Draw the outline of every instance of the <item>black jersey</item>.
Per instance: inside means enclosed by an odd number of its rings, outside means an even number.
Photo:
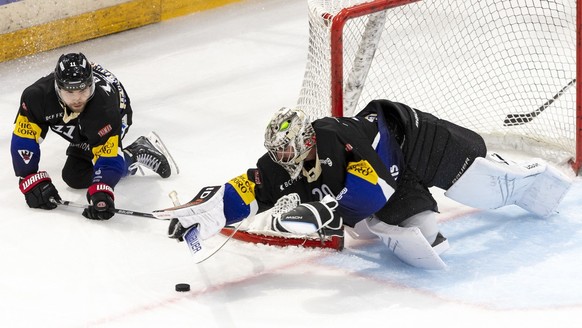
[[[59,98],[55,89],[54,73],[41,78],[23,91],[12,137],[11,148],[13,165],[16,176],[23,177],[39,170],[40,152],[40,145],[46,137],[49,129],[70,142],[72,146],[80,148],[89,154],[95,164],[95,171],[101,169],[102,181],[114,187],[121,176],[120,168],[124,167],[123,157],[118,152],[122,139],[127,128],[131,123],[132,112],[129,99],[124,88],[114,75],[99,65],[93,64],[93,70],[95,89],[94,94],[78,117],[66,122],[63,118],[66,106]],[[99,161],[100,157],[105,160]]]
[[[310,182],[302,175],[293,181],[286,170],[276,163],[266,154],[257,161],[257,169],[248,170],[247,174],[227,182],[227,197],[236,201],[224,203],[232,218],[231,222],[253,212],[243,207],[251,203],[248,191],[244,202],[240,202],[243,192],[235,186],[244,184],[245,179],[249,179],[246,190],[255,190],[252,200],[257,202],[259,212],[271,208],[280,197],[292,193],[298,193],[302,202],[317,201],[329,194],[338,200],[337,212],[343,217],[345,224],[352,225],[373,214],[389,224],[396,224],[413,215],[428,210],[437,211],[436,203],[427,188],[434,186],[447,189],[478,156],[485,156],[486,148],[482,138],[474,132],[405,105],[387,100],[376,100],[369,103],[355,118],[322,118],[312,122],[316,137],[317,160],[321,166],[321,173],[315,182]],[[313,161],[303,163],[308,167],[317,164]],[[232,211],[227,206],[232,205],[238,210]],[[232,196],[236,190],[238,197]]]
[[[403,164],[403,155],[395,139],[384,131],[380,133],[377,122],[360,117],[353,118],[323,118],[312,122],[317,142],[317,159],[303,164],[307,167],[311,167],[318,161],[321,168],[321,173],[315,182],[310,182],[302,175],[292,181],[287,172],[266,154],[259,159],[257,166],[259,181],[255,188],[256,199],[259,206],[259,211],[271,208],[279,198],[290,193],[298,193],[302,202],[321,200],[325,195],[331,195],[337,198],[340,206],[338,210],[346,220],[355,222],[374,213],[384,204],[396,188],[398,175]]]

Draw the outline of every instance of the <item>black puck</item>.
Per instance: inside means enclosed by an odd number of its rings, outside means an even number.
[[[179,283],[175,285],[175,290],[179,292],[185,292],[190,291],[190,285],[186,283]]]

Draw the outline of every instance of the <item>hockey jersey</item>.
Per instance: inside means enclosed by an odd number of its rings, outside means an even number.
[[[102,182],[114,187],[127,170],[121,150],[121,141],[127,128],[132,124],[132,112],[129,99],[124,88],[114,75],[100,65],[93,64],[93,71],[95,87],[94,94],[87,104],[83,112],[77,117],[67,122],[63,120],[64,110],[69,110],[63,102],[59,100],[55,88],[54,73],[41,78],[23,91],[18,112],[16,118],[11,143],[11,151],[13,167],[16,176],[23,177],[38,171],[41,154],[40,145],[46,137],[49,129],[70,142],[70,146],[80,148],[91,157],[94,164],[94,172],[93,183]]]
[[[266,154],[258,160],[256,169],[250,169],[247,173],[227,182],[225,192],[225,213],[228,224],[239,221],[252,214],[250,208],[257,207],[259,212],[272,208],[280,197],[292,193],[298,193],[302,202],[317,201],[329,194],[338,200],[339,205],[336,211],[340,214],[346,224],[353,225],[360,220],[373,214],[382,208],[395,191],[399,174],[403,169],[404,157],[399,144],[383,120],[378,120],[376,115],[369,115],[365,117],[335,118],[327,117],[312,122],[316,136],[317,144],[317,159],[321,166],[321,173],[316,181],[310,182],[302,175],[293,181],[286,171]],[[313,166],[315,162],[306,162],[305,166]]]

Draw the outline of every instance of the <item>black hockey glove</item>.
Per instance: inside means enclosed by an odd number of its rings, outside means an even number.
[[[47,172],[43,171],[41,171],[32,174],[20,179],[19,186],[21,191],[24,195],[27,203],[30,208],[39,208],[49,210],[56,208],[57,204],[51,201],[51,198],[59,202],[61,199]]]
[[[82,215],[89,219],[98,220],[109,220],[115,213],[114,197],[113,188],[104,183],[97,183],[90,186],[87,193],[87,198],[90,206],[83,211]]]

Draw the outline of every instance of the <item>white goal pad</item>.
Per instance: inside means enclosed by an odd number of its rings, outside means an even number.
[[[419,228],[415,227],[401,227],[387,224],[375,218],[368,218],[365,221],[369,230],[380,238],[385,245],[402,261],[412,266],[424,269],[435,270],[445,269],[446,265],[439,255],[428,242],[421,232]],[[449,247],[443,247],[441,252]]]
[[[515,204],[534,214],[541,216],[547,216],[553,213],[561,201],[571,185],[571,179],[557,169],[549,165],[544,160],[534,159],[528,162],[518,164],[506,161],[496,154],[492,154],[486,158],[477,158],[467,170],[445,193],[446,196],[458,202],[475,208],[490,209],[495,209],[503,206]]]

